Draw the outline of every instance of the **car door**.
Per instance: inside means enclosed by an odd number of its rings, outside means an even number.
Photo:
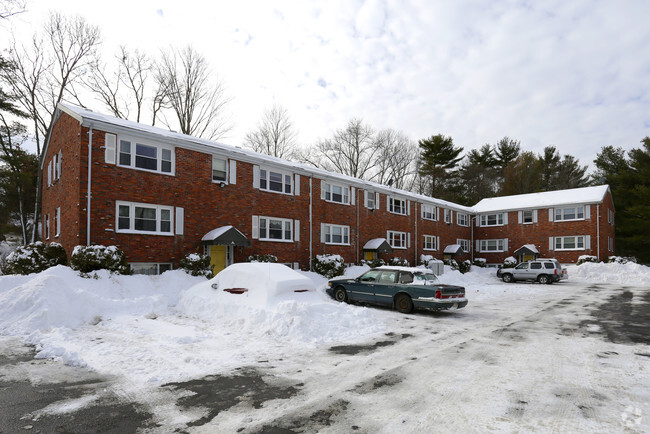
[[[536,280],[540,274],[546,274],[544,272],[542,263],[538,262],[532,262],[530,265],[530,272],[529,279],[534,280]]]
[[[374,287],[375,302],[379,304],[392,305],[394,295],[397,290],[396,284],[399,271],[395,270],[383,270],[377,282]]]
[[[529,267],[529,263],[521,263],[514,268],[512,272],[513,276],[515,280],[523,280],[528,279]]]
[[[381,274],[381,270],[369,270],[358,278],[352,283],[346,285],[346,291],[350,300],[370,303],[374,303],[375,299],[375,287]]]

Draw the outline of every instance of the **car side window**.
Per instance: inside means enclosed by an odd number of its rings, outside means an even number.
[[[545,268],[548,269],[554,269],[555,267],[556,266],[552,263],[544,263]]]
[[[527,263],[522,263],[515,267],[517,269],[527,269],[529,268],[529,264]]]
[[[379,279],[378,283],[395,283],[396,281],[397,272],[395,271],[383,271],[380,276]]]
[[[365,282],[375,282],[381,272],[378,270],[370,270],[362,275],[360,278],[360,281]]]
[[[414,280],[414,275],[409,272],[401,272],[400,274],[399,283],[404,284],[409,284],[413,282]]]
[[[542,268],[542,264],[540,263],[532,263],[530,268],[533,269],[540,269]]]

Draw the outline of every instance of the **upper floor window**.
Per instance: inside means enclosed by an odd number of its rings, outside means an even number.
[[[117,201],[117,232],[134,233],[145,233],[163,235],[172,235],[172,215],[173,207],[169,206],[145,204]]]
[[[460,245],[464,252],[468,253],[469,251],[470,253],[470,240],[464,239],[457,239],[456,242],[459,246]]]
[[[119,157],[118,161],[120,166],[136,168],[151,171],[171,174],[174,170],[174,153],[172,149],[165,147],[140,143],[131,139],[121,139],[119,146]]]
[[[225,182],[227,179],[227,160],[213,155],[212,162],[212,180],[215,182]]]
[[[394,248],[405,249],[407,248],[407,232],[387,231],[387,236],[389,244]]]
[[[349,226],[336,225],[328,224],[324,224],[325,240],[326,244],[350,245],[349,234]]]
[[[452,223],[453,213],[451,209],[444,209],[444,222],[448,224],[450,224]]]
[[[497,213],[495,214],[489,214],[481,215],[481,226],[494,226],[503,225],[504,223],[504,214],[502,213]]]
[[[365,207],[371,209],[377,209],[379,206],[378,202],[379,198],[379,193],[375,193],[371,191],[370,191],[365,190],[364,193]]]
[[[293,176],[289,173],[276,170],[261,168],[260,171],[260,189],[263,190],[287,194],[292,194]]]
[[[522,213],[522,223],[527,224],[533,223],[533,210],[524,210]]]
[[[407,201],[404,199],[389,197],[389,211],[396,214],[405,215],[407,214]]]
[[[423,219],[432,220],[436,220],[436,209],[435,207],[431,205],[427,205],[423,204],[421,210],[422,217]]]
[[[325,190],[324,197],[326,201],[327,201],[345,204],[350,204],[350,191],[349,187],[341,185],[325,182]]]
[[[584,219],[584,206],[579,206],[575,207],[555,208],[555,221],[574,220],[580,220]]]
[[[293,241],[293,221],[289,219],[266,217],[259,216],[259,240],[276,241]]]
[[[468,226],[468,215],[466,214],[461,213],[457,213],[457,224],[460,226]]]

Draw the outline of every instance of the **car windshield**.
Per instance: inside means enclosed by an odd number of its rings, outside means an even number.
[[[363,282],[372,282],[376,281],[381,271],[379,270],[371,270],[361,275],[363,276],[360,276],[359,280]]]

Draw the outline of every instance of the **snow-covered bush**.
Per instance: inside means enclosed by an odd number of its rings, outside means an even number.
[[[386,262],[382,259],[376,258],[378,259],[368,260],[363,259],[360,261],[360,265],[366,265],[372,268],[374,268],[386,265]]]
[[[636,263],[637,263],[637,258],[635,257],[627,257],[615,256],[611,256],[607,259],[609,263],[614,263],[625,264],[629,262]]]
[[[204,276],[209,279],[213,277],[213,267],[210,263],[210,256],[204,256],[194,253],[188,254],[179,261],[179,268],[183,270],[187,273],[193,276]]]
[[[77,245],[74,249],[70,259],[70,267],[75,270],[80,271],[80,273],[85,274],[98,270],[104,269],[121,274],[131,274],[131,271],[127,263],[125,255],[122,250],[115,246],[109,246],[97,245],[85,246]]]
[[[277,257],[273,255],[267,254],[253,254],[255,255],[250,255],[248,258],[248,262],[260,262],[277,263]]]
[[[3,274],[20,274],[25,275],[40,272],[51,267],[58,265],[65,265],[67,262],[67,256],[65,251],[61,244],[55,243],[46,244],[39,241],[25,246],[19,246],[0,263],[0,268]]]
[[[580,255],[576,264],[576,265],[580,265],[587,262],[593,263],[597,263],[599,262],[596,256],[588,255]]]
[[[510,256],[505,259],[503,263],[503,268],[511,268],[516,266],[517,264],[517,259],[512,256]]]
[[[391,258],[389,262],[389,265],[394,266],[404,266],[408,267],[409,266],[409,262],[405,259],[404,258],[394,257],[395,258]]]
[[[428,267],[429,262],[434,259],[432,255],[427,255],[423,254],[420,256],[420,260],[419,265],[421,265],[427,267]]]
[[[475,258],[473,264],[473,265],[478,267],[483,268],[487,267],[487,262],[485,258]]]
[[[317,255],[312,261],[312,267],[313,271],[326,277],[329,278],[344,275],[345,266],[344,259],[340,255],[332,254],[326,254],[324,255]]]
[[[454,259],[444,259],[443,261],[446,265],[450,266],[453,270],[457,270],[463,274],[468,273],[471,269],[471,263],[469,260],[461,261],[460,263],[458,262]]]

